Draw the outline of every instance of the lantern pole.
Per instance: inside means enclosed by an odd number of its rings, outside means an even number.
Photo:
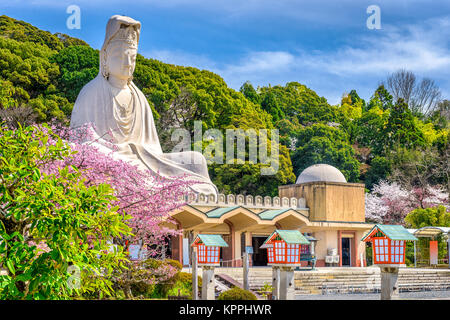
[[[292,266],[281,266],[280,270],[279,291],[279,300],[294,300],[295,298],[294,274],[294,267]]]
[[[279,300],[280,286],[280,268],[277,266],[273,265],[272,268],[272,299],[275,300]]]
[[[249,254],[246,252],[244,252],[243,255],[243,280],[244,290],[249,290]]]
[[[202,300],[215,300],[215,288],[214,269],[215,267],[211,265],[203,265],[202,268],[202,290],[201,297],[202,295]]]
[[[398,280],[399,266],[380,266],[381,280],[381,300],[395,300],[399,298],[399,289]]]

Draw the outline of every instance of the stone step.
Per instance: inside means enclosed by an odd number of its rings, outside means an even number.
[[[380,288],[380,274],[379,269],[372,268],[358,270],[340,269],[329,270],[323,269],[312,271],[295,271],[295,278],[296,294],[322,294],[328,292],[355,293],[358,292],[379,292]],[[400,291],[446,290],[450,290],[450,270],[408,269],[402,269],[399,273],[399,283]],[[272,273],[270,268],[265,269],[250,269],[249,278],[250,288],[255,291],[260,290],[267,283],[271,284],[272,278]],[[242,282],[242,269],[222,269],[221,271],[228,274],[238,281]]]
[[[338,279],[324,281],[320,280],[312,281],[306,281],[295,279],[295,282],[300,284],[307,285],[315,285],[323,283],[365,283],[369,281],[378,281],[378,278],[372,279],[368,278],[364,279],[350,281],[336,280]],[[399,279],[399,283],[450,283],[450,279],[415,279],[413,280]],[[254,283],[258,283],[271,282],[271,278],[263,279],[255,279],[249,278],[249,282]],[[242,283],[242,278],[233,278]]]
[[[329,277],[325,278],[321,277],[312,277],[308,278],[302,277],[295,277],[296,280],[309,281],[314,281],[318,280],[322,281],[343,280],[350,281],[354,280],[365,279],[373,277],[378,277],[381,275],[368,275],[364,277]],[[442,276],[428,277],[414,276],[408,277],[399,276],[399,279],[408,280],[421,279],[419,280],[428,279],[437,279],[441,280],[450,279],[450,276],[445,276],[447,277]],[[271,278],[271,274],[265,277],[256,277],[250,274],[249,277],[253,279],[264,279]],[[234,275],[230,274],[228,275],[233,276],[236,278],[242,278],[242,275]]]
[[[379,274],[366,274],[368,275],[348,276],[309,276],[307,277],[295,275],[295,279],[301,279],[305,280],[314,279],[319,279],[323,280],[330,279],[356,279],[365,278],[373,276],[379,276]],[[433,279],[450,279],[450,274],[446,275],[410,275],[406,276],[402,275],[399,275],[399,278],[404,279],[426,278]],[[271,278],[273,274],[259,275],[255,275],[250,273],[249,276],[253,278]],[[231,276],[238,277],[242,277],[242,274],[226,273]]]

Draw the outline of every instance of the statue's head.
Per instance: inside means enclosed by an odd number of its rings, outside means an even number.
[[[121,16],[112,16],[108,22],[105,39],[100,55],[100,69],[103,76],[107,79],[111,76],[121,79],[131,81],[135,66],[140,29],[140,23],[132,18]]]

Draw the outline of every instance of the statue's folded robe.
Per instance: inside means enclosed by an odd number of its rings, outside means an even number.
[[[104,78],[100,72],[97,77],[84,86],[77,98],[72,113],[70,128],[77,128],[89,124],[94,126],[96,143],[103,151],[111,145],[106,140],[112,140],[119,150],[115,153],[115,157],[138,165],[141,169],[150,170],[165,177],[185,176],[201,182],[190,187],[197,192],[217,194],[217,188],[210,180],[205,159],[201,153],[191,152],[163,153],[158,137],[151,109],[143,93],[131,82],[129,86],[133,94],[132,108],[128,115],[121,112],[121,108],[114,98],[109,82]]]

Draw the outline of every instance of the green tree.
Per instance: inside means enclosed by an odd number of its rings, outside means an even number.
[[[371,148],[372,156],[381,156],[385,153],[387,142],[387,137],[384,132],[389,115],[389,110],[385,103],[382,103],[377,92],[375,92],[369,103],[367,110],[364,110],[360,118],[356,120],[357,131],[356,140],[362,146]]]
[[[274,123],[280,120],[284,117],[284,114],[277,102],[275,94],[269,91],[267,94],[265,94],[262,100],[261,105],[263,109],[271,115]]]
[[[9,131],[5,126],[0,126],[0,148],[1,152],[0,169],[0,267],[6,269],[6,275],[0,275],[0,299],[66,299],[88,293],[113,296],[111,272],[121,268],[126,259],[120,246],[113,250],[107,241],[130,233],[124,222],[125,217],[117,213],[117,208],[110,207],[110,202],[115,199],[112,188],[105,184],[87,187],[75,168],[63,168],[54,173],[42,171],[42,166],[55,161],[59,161],[71,154],[70,148],[65,144],[47,128],[41,130],[35,127],[19,128]],[[77,287],[77,275],[69,273],[71,268],[75,270],[79,267],[81,280],[79,289]],[[52,138],[55,143],[48,143]]]
[[[423,209],[419,208],[412,211],[405,217],[405,221],[410,228],[420,228],[428,226],[433,226],[450,227],[450,211],[447,210],[446,207],[441,205],[441,206]]]
[[[381,180],[385,180],[391,174],[392,170],[392,165],[390,161],[385,157],[377,156],[371,160],[369,169],[365,175],[365,182],[366,188],[371,189],[373,185],[378,183]]]
[[[392,108],[393,104],[393,98],[391,94],[389,92],[384,86],[385,85],[380,85],[376,90],[369,103],[367,106],[368,110],[369,110],[375,106],[379,107],[383,110],[389,110]]]
[[[254,88],[252,84],[248,81],[247,81],[241,86],[239,91],[250,101],[256,104],[261,104],[260,97],[257,92]]]
[[[261,99],[262,102],[267,95],[274,95],[277,106],[291,122],[295,116],[300,124],[305,125],[317,122],[325,123],[332,122],[337,120],[337,108],[328,104],[325,98],[318,96],[316,92],[297,82],[290,82],[283,86],[271,86],[259,88]]]
[[[342,172],[348,181],[353,182],[358,181],[359,175],[359,163],[355,158],[355,150],[349,145],[346,133],[338,129],[322,124],[316,124],[309,127],[307,127],[299,131],[297,135],[297,149],[292,155],[292,160],[295,172],[297,176],[305,169],[310,166],[315,164],[322,163],[328,164],[336,167]]]
[[[14,40],[0,37],[0,81],[3,87],[0,91],[0,101],[2,104],[2,108],[18,107],[24,104],[32,107],[37,115],[40,121],[47,121],[52,118],[64,119],[70,113],[72,106],[64,96],[59,95],[54,84],[59,75],[59,69],[57,64],[49,61],[50,57],[57,52],[50,49],[44,45],[27,42],[21,42]]]
[[[405,221],[408,227],[418,229],[423,227],[430,226],[450,227],[450,212],[445,206],[441,205],[441,206],[423,209],[419,208],[412,211],[405,217]],[[439,259],[445,258],[445,252],[448,251],[447,244],[442,235],[437,235],[433,240],[438,240],[438,247]],[[422,254],[428,251],[429,243],[429,239],[423,238],[419,238],[417,246],[420,248],[418,253],[420,257],[424,255]]]
[[[83,86],[95,77],[99,71],[99,54],[98,50],[95,50],[88,46],[70,46],[59,51],[56,55],[52,56],[50,60],[56,62],[58,65],[60,70],[60,74],[56,85],[60,92],[71,102],[75,102],[76,99]]]
[[[252,164],[247,161],[243,164],[212,164],[208,166],[211,178],[218,188],[221,193],[243,194],[268,196],[274,196],[278,195],[278,186],[293,183],[295,182],[295,176],[293,172],[292,165],[288,149],[280,143],[279,147],[278,170],[274,175],[261,175],[261,168],[270,166],[260,163]]]
[[[418,128],[415,122],[415,118],[410,111],[407,104],[401,99],[399,99],[390,112],[384,133],[387,138],[386,142],[388,147],[392,147],[395,143],[409,148],[420,146],[425,146],[426,144],[423,134]]]

